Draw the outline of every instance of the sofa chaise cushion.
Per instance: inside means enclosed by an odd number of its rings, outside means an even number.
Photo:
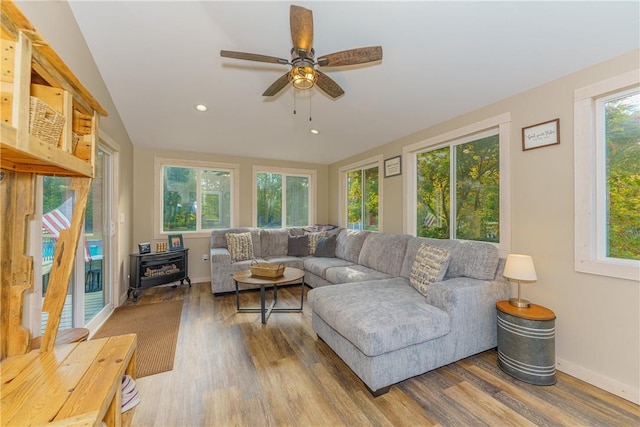
[[[444,336],[450,332],[450,321],[447,313],[427,303],[425,297],[420,294],[404,279],[398,277],[383,281],[363,282],[316,288],[309,292],[308,301],[314,313],[367,356],[372,357]]]

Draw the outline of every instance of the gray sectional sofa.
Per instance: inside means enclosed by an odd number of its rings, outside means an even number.
[[[249,268],[251,261],[232,262],[226,244],[226,233],[251,232],[254,255],[257,259],[305,269],[305,283],[314,289],[307,292],[308,304],[312,311],[312,325],[315,332],[356,374],[374,395],[383,394],[393,384],[497,346],[496,302],[510,297],[510,285],[502,279],[503,262],[496,247],[487,243],[421,238],[413,236],[338,229],[332,232],[337,235],[334,257],[297,257],[287,255],[288,235],[304,235],[304,230],[298,228],[271,230],[237,228],[213,231],[211,238],[211,292],[220,293],[235,290],[231,273]],[[423,245],[444,248],[450,256],[447,266],[443,266],[443,279],[431,284],[421,294],[411,283],[415,257]]]

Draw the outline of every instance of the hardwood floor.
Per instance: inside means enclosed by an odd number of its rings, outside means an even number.
[[[322,426],[326,425],[463,426],[640,426],[640,407],[560,372],[555,386],[534,386],[516,380],[502,372],[496,365],[496,352],[491,350],[397,384],[385,395],[374,399],[362,383],[328,346],[317,338],[311,327],[311,314],[305,300],[305,313],[273,313],[266,325],[262,325],[258,313],[236,313],[235,294],[213,297],[208,282],[179,288],[159,287],[144,290],[135,304],[129,299],[127,306],[183,298],[184,302],[175,361],[172,371],[137,379],[142,399],[133,418],[133,426]],[[299,286],[279,290],[279,304],[295,307],[299,302]],[[242,306],[259,304],[259,292],[241,293]]]

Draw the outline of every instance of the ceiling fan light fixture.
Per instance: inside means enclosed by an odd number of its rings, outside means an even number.
[[[305,66],[294,66],[289,75],[290,80],[295,88],[303,90],[310,89],[313,87],[317,80],[317,73],[313,67]]]

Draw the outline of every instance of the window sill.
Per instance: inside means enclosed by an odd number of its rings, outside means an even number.
[[[607,260],[605,261],[587,260],[575,259],[575,271],[583,273],[593,274],[616,278],[631,280],[638,282],[640,282],[640,261],[626,260]]]

